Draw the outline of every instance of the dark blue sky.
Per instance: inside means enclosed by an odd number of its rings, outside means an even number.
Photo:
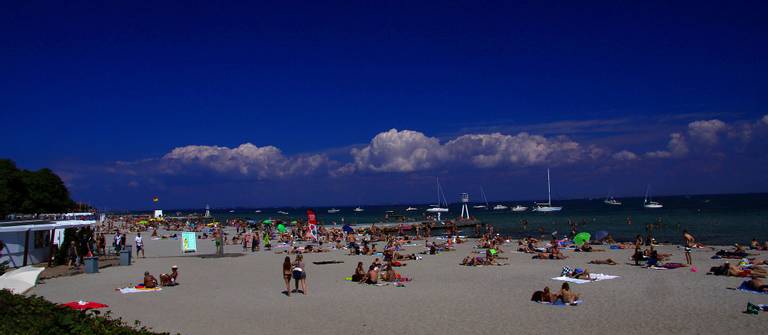
[[[221,206],[244,205],[344,204],[431,200],[433,177],[439,174],[455,192],[484,186],[497,199],[527,199],[540,197],[544,169],[551,166],[560,178],[555,195],[570,197],[639,194],[649,182],[662,194],[767,191],[765,171],[768,88],[768,24],[764,2],[609,2],[588,4],[569,2],[374,2],[358,4],[284,1],[261,4],[191,2],[48,2],[6,1],[0,7],[0,157],[12,158],[23,168],[51,167],[64,176],[76,198],[107,207],[145,208],[152,194],[162,194],[168,205],[194,207],[207,202]],[[234,148],[249,142],[255,147],[200,155],[215,146]],[[374,145],[374,137],[393,128],[421,133],[396,132]],[[173,149],[191,145],[212,146],[188,148],[183,155],[168,155]],[[249,149],[279,147],[279,154]],[[475,141],[461,142],[461,135],[478,135]],[[679,134],[685,150],[669,136]],[[522,138],[520,131],[542,138]],[[508,138],[490,138],[496,131]]]

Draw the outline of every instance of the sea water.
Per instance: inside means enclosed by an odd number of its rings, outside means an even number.
[[[702,242],[712,244],[748,243],[753,237],[762,242],[768,239],[768,194],[755,194],[674,196],[653,198],[665,206],[660,209],[644,209],[642,198],[616,198],[624,204],[620,206],[606,205],[602,199],[553,200],[553,206],[563,206],[563,211],[548,213],[531,212],[532,202],[520,201],[491,202],[490,207],[501,202],[511,208],[501,212],[490,209],[474,209],[469,205],[470,215],[485,223],[493,225],[496,232],[507,236],[520,237],[524,236],[549,237],[554,232],[559,238],[570,233],[573,223],[578,232],[586,231],[594,235],[600,231],[607,231],[617,240],[631,241],[637,235],[647,236],[650,224],[652,235],[657,241],[679,243],[682,238],[682,232],[686,229]],[[411,220],[423,220],[428,205],[412,205],[393,205],[363,206],[365,212],[354,212],[352,207],[335,207],[342,211],[335,214],[326,213],[329,207],[313,207],[319,219],[324,225],[361,224],[383,222],[387,211],[394,211],[394,215],[404,215]],[[259,221],[269,218],[287,221],[298,219],[306,220],[306,208],[282,208],[261,209],[262,213],[255,213],[255,209],[238,208],[233,214],[226,211],[214,211],[213,215],[222,220],[233,217],[247,218]],[[461,212],[461,204],[455,203],[449,206],[451,212],[442,214],[444,219],[456,218]],[[512,212],[511,207],[517,204],[530,207],[526,212]],[[465,228],[462,234],[473,235],[473,229]],[[404,211],[409,206],[418,207],[418,211]],[[288,215],[277,214],[277,211],[286,211]]]

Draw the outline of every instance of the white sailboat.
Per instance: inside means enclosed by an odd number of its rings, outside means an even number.
[[[437,204],[429,206],[432,207],[425,211],[432,213],[440,213],[449,211],[447,201],[443,193],[439,182],[439,178],[437,178]]]
[[[535,203],[535,208],[534,206],[533,211],[540,212],[554,212],[562,210],[562,207],[552,206],[551,197],[550,169],[547,169],[547,173],[548,195],[548,201],[545,203]]]
[[[287,215],[289,215],[289,213],[285,211],[277,211],[278,214]]]
[[[621,202],[617,200],[612,197],[608,198],[607,197],[604,201],[605,204],[615,206],[619,206],[623,204]]]
[[[355,212],[363,212],[364,210],[364,209],[358,206],[359,207],[357,207],[354,209],[352,210]]]
[[[414,207],[409,207],[405,209],[407,210],[405,211],[416,211],[419,209]]]
[[[335,208],[334,208],[327,210],[327,213],[331,214],[335,214],[340,212],[340,210]]]
[[[650,189],[649,185],[646,190],[646,192],[644,200],[644,208],[655,209],[663,208],[663,206],[660,202],[652,201],[649,195],[649,187]]]
[[[509,207],[502,204],[498,204],[493,207],[493,210],[507,210]]]
[[[517,205],[512,208],[513,213],[514,212],[523,212],[528,210],[528,207],[526,206]]]
[[[489,205],[485,194],[483,189],[481,186],[481,194],[483,198],[485,204],[483,205],[474,205],[473,208],[476,209],[487,209]]]

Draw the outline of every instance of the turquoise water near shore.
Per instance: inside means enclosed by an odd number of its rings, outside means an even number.
[[[629,240],[639,233],[645,236],[647,224],[654,224],[653,235],[660,242],[678,242],[683,229],[687,229],[703,242],[713,244],[748,243],[753,237],[762,242],[768,239],[768,193],[754,194],[675,196],[653,198],[665,206],[661,209],[646,209],[642,207],[643,198],[617,198],[623,205],[611,206],[604,203],[603,199],[553,200],[554,205],[564,207],[561,212],[551,213],[499,211],[470,209],[471,215],[486,223],[493,225],[498,233],[517,237],[527,235],[538,236],[540,227],[548,234],[556,230],[561,235],[570,232],[569,220],[578,224],[578,230],[593,233],[603,230],[610,232],[617,240]],[[382,221],[387,211],[391,210],[414,219],[421,219],[423,212],[429,206],[412,204],[420,211],[406,212],[407,205],[362,206],[366,211],[359,213],[353,212],[353,207],[335,207],[342,211],[334,215],[327,213],[328,207],[315,207],[319,220],[325,224],[346,222],[363,224]],[[256,220],[271,218],[306,218],[306,208],[262,208],[260,213],[255,213],[255,209],[237,208],[233,214],[228,209],[213,211],[213,215],[220,219],[233,217],[250,218]],[[457,217],[460,212],[460,203],[450,204],[450,211],[445,217]],[[517,204],[530,207],[533,202],[509,201],[503,203],[511,208]],[[527,230],[521,225],[522,220],[528,220]],[[277,211],[286,211],[289,215],[278,214]],[[630,217],[633,224],[626,223]]]

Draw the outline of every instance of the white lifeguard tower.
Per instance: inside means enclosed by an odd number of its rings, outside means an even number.
[[[469,220],[470,218],[468,206],[469,200],[469,194],[467,193],[461,193],[461,203],[462,201],[461,216],[459,216],[463,219]]]

